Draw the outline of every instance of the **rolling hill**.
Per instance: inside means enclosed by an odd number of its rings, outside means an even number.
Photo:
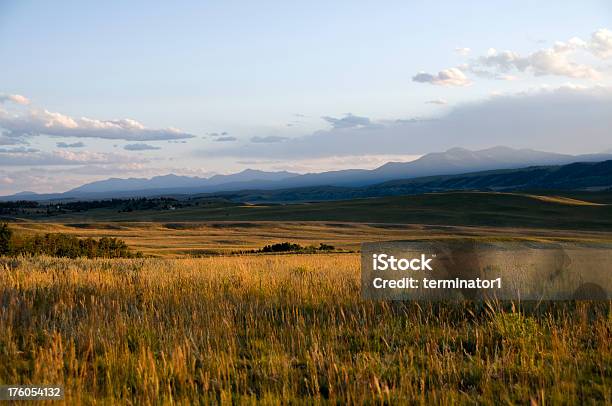
[[[227,202],[210,205],[204,200],[176,210],[137,210],[130,212],[121,212],[115,209],[96,209],[84,211],[63,213],[51,216],[16,217],[11,220],[19,222],[36,221],[60,223],[82,228],[105,222],[113,222],[112,227],[120,227],[119,223],[148,222],[163,223],[172,228],[196,227],[196,223],[209,222],[221,222],[220,227],[240,227],[248,234],[251,225],[261,221],[286,222],[339,222],[388,224],[389,228],[396,224],[412,224],[450,226],[472,226],[586,230],[608,232],[612,227],[612,193],[603,193],[608,203],[597,203],[583,199],[520,193],[481,192],[447,192],[404,196],[394,196],[333,201],[307,202],[291,204],[252,204]]]

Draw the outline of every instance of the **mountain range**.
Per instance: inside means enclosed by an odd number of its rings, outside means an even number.
[[[391,181],[398,181],[442,175],[454,175],[494,170],[514,169],[538,166],[564,165],[576,162],[598,162],[612,159],[612,153],[577,155],[562,154],[498,146],[492,148],[475,151],[462,148],[453,148],[444,152],[427,154],[413,161],[407,162],[389,162],[373,170],[357,169],[341,170],[317,173],[299,174],[285,171],[271,172],[249,169],[231,175],[217,175],[207,178],[180,176],[172,174],[150,178],[109,179],[86,184],[63,193],[41,194],[23,192],[0,198],[2,200],[98,199],[117,197],[141,197],[150,196],[213,193],[246,190],[274,190],[311,187],[322,187],[359,188]]]
[[[451,191],[484,191],[503,192],[526,191],[534,192],[552,190],[559,191],[566,190],[599,191],[603,190],[612,191],[612,160],[598,162],[583,162],[551,166],[534,166],[525,168],[485,171],[454,175],[429,176],[410,179],[395,180],[361,187],[319,186],[271,190],[247,190],[199,195],[194,197],[221,198],[236,202],[259,203],[298,202],[343,200],[390,196],[398,196]]]

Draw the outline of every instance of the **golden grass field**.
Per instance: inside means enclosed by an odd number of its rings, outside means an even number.
[[[138,259],[0,258],[0,384],[63,384],[66,389],[66,404],[248,404],[252,403],[413,404],[580,404],[610,404],[612,400],[612,310],[610,302],[534,304],[373,302],[360,299],[358,250],[362,241],[470,237],[487,239],[524,238],[542,240],[612,241],[610,232],[404,224],[333,222],[216,221],[51,223],[20,221],[10,225],[19,234],[58,232],[84,237],[118,237],[148,258]],[[306,245],[331,244],[345,252],[320,254],[242,255],[235,253],[285,241]]]
[[[303,245],[326,243],[344,250],[359,251],[361,242],[388,240],[445,238],[464,237],[489,238],[525,238],[551,240],[577,240],[612,241],[612,233],[600,231],[584,231],[529,228],[470,227],[435,225],[374,223],[294,221],[286,222],[260,221],[190,221],[188,222],[99,222],[77,223],[17,222],[11,224],[11,228],[20,233],[25,234],[59,232],[85,238],[115,237],[123,240],[132,248],[148,256],[161,257],[183,257],[204,256],[212,254],[223,254],[260,248],[267,244],[289,241]]]
[[[475,404],[610,404],[612,400],[612,322],[610,303],[560,303],[537,306],[488,304],[431,304],[362,301],[359,295],[359,254],[225,256],[204,258],[93,259],[21,258],[0,260],[0,382],[27,384],[64,384],[67,404],[251,404],[324,403],[343,404]]]

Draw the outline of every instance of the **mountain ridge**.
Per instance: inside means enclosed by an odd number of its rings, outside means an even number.
[[[592,191],[603,190],[612,191],[612,160],[597,162],[580,162],[554,166],[537,166],[515,169],[494,170],[454,175],[445,175],[389,181],[374,185],[354,188],[348,187],[326,186],[273,190],[248,190],[193,196],[222,198],[235,202],[258,203],[291,202],[306,202],[340,200],[424,194],[428,193],[474,191],[497,192],[518,192],[542,190],[581,190]]]
[[[388,162],[374,169],[351,169],[301,174],[284,171],[268,172],[255,169],[246,169],[237,173],[225,175],[214,175],[208,178],[170,174],[157,176],[150,178],[113,178],[88,183],[62,193],[46,194],[33,194],[22,192],[9,196],[0,197],[0,200],[16,200],[25,198],[37,200],[68,199],[96,199],[118,197],[142,197],[167,194],[196,194],[258,189],[267,190],[323,186],[348,187],[361,187],[396,180],[420,178],[430,176],[452,175],[491,170],[516,169],[534,166],[561,165],[577,162],[594,162],[612,159],[612,154],[597,154],[572,155],[538,151],[529,149],[515,149],[503,146],[496,146],[476,151],[458,147],[452,148],[446,151],[429,153],[415,160],[406,162]]]

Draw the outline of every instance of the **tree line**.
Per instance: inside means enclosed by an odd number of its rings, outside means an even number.
[[[125,242],[120,239],[108,237],[103,237],[99,239],[89,238],[82,239],[71,235],[59,233],[51,233],[31,235],[17,235],[6,223],[0,226],[0,255],[9,256],[15,256],[24,255],[28,256],[43,255],[58,257],[76,258],[81,257],[94,258],[98,257],[109,258],[124,258],[141,257],[142,253],[133,253]]]
[[[157,198],[145,198],[141,198],[92,200],[39,203],[35,201],[22,200],[16,201],[0,202],[0,215],[19,215],[34,214],[50,216],[75,212],[82,212],[97,209],[112,209],[121,212],[130,212],[140,210],[168,210],[191,206],[191,204],[180,201],[174,198],[163,197]]]
[[[318,247],[314,246],[303,246],[295,243],[285,242],[267,245],[260,249],[253,252],[266,253],[293,252],[304,253],[313,253],[323,251],[334,251],[335,247],[334,246],[322,243]]]

